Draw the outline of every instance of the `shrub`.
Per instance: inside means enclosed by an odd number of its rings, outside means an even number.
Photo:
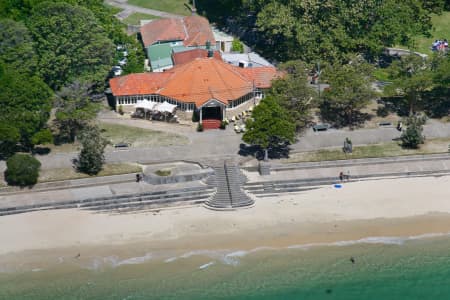
[[[82,133],[80,138],[82,146],[82,148],[75,165],[79,171],[90,175],[94,175],[101,171],[104,161],[104,149],[108,143],[106,139],[102,137],[99,128],[94,126],[86,128]]]
[[[33,145],[45,144],[49,144],[53,143],[53,137],[52,132],[48,129],[43,129],[33,135],[32,140]]]
[[[232,42],[232,44],[231,51],[236,52],[243,53],[244,51],[244,47],[242,43],[239,39],[234,39]]]
[[[121,115],[125,114],[124,113],[123,106],[121,105],[119,105],[118,109],[118,113]]]
[[[171,174],[171,170],[169,169],[163,169],[155,171],[155,174],[159,176],[170,176]]]
[[[32,185],[36,184],[39,175],[39,171],[41,164],[37,159],[28,154],[18,153],[8,159],[6,163],[7,164],[7,168],[5,172],[5,178],[9,185],[14,185],[25,186]]]
[[[424,135],[422,133],[423,129],[423,125],[426,120],[424,117],[411,117],[406,120],[407,128],[403,132],[400,138],[402,142],[402,146],[406,148],[417,149],[419,145],[424,143],[425,139]]]
[[[203,130],[203,126],[200,122],[197,127],[197,131],[200,132],[204,131]]]
[[[229,124],[224,120],[222,122],[221,120],[220,129],[224,129],[223,130],[227,128],[225,127]]]

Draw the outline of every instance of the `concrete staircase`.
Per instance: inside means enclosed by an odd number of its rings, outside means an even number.
[[[241,187],[246,182],[246,178],[241,172],[237,164],[229,163],[224,162],[222,166],[214,166],[215,176],[207,180],[207,183],[216,187],[216,192],[209,200],[205,202],[205,206],[212,209],[223,210],[227,210],[241,208],[250,206],[254,204],[254,201],[248,197]]]
[[[0,208],[0,216],[5,215],[24,213],[43,210],[76,208],[90,210],[100,212],[119,212],[141,211],[145,209],[159,208],[178,205],[196,205],[203,204],[214,192],[213,188],[206,186],[201,186],[172,190],[156,191],[105,197],[92,198],[76,201],[64,201],[12,207]]]

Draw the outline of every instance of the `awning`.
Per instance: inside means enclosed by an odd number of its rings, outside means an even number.
[[[138,100],[136,104],[135,103],[135,108],[140,108],[146,110],[153,110],[158,104],[159,103],[155,102],[144,99],[145,100]]]
[[[171,104],[166,101],[162,103],[157,105],[158,106],[153,109],[156,110],[160,112],[164,112],[173,113],[177,105],[175,105]]]

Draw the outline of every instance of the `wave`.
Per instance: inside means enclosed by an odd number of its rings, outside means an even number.
[[[153,258],[153,254],[151,253],[147,253],[143,256],[133,257],[125,259],[120,260],[117,256],[97,257],[95,258],[86,266],[85,267],[90,270],[98,270],[102,269],[106,267],[111,267],[113,268],[118,267],[123,265],[127,265],[140,264],[145,262]]]
[[[200,266],[199,267],[198,269],[202,270],[207,268],[215,264],[215,261],[210,261],[212,262],[209,262]]]

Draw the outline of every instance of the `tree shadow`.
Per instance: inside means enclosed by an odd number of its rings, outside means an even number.
[[[241,143],[239,148],[238,155],[247,157],[250,156],[255,158],[258,160],[264,160],[264,149],[257,145],[249,145]],[[289,158],[289,154],[291,149],[289,143],[285,143],[270,147],[268,150],[268,155],[269,159],[276,159]]]
[[[51,149],[47,147],[37,146],[33,148],[32,153],[34,155],[48,155],[51,151]]]

